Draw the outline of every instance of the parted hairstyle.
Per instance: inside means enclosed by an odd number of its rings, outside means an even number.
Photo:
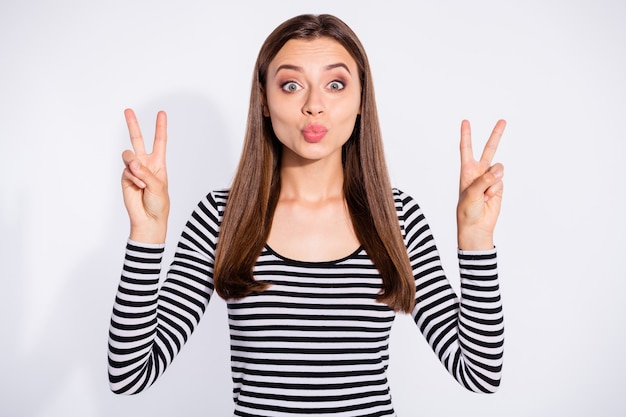
[[[326,37],[338,41],[351,55],[358,65],[361,87],[361,110],[350,138],[343,147],[344,193],[353,226],[358,239],[382,276],[382,288],[376,299],[396,311],[410,312],[414,307],[415,284],[405,245],[401,233],[385,160],[369,62],[363,46],[355,34],[343,21],[331,15],[314,15],[306,14],[289,19],[277,27],[264,42],[257,58],[252,84],[246,134],[241,157],[229,194],[218,238],[214,268],[214,284],[217,292],[223,299],[238,299],[266,289],[270,284],[254,279],[253,268],[267,241],[280,191],[280,166],[282,147],[273,130],[270,118],[263,115],[268,66],[283,46],[290,39],[311,40]]]

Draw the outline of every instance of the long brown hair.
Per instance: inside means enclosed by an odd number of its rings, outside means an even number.
[[[410,264],[401,233],[386,166],[369,64],[364,48],[355,34],[342,20],[330,15],[300,15],[284,22],[271,33],[262,46],[255,65],[245,139],[241,159],[230,190],[219,234],[214,270],[214,282],[217,293],[224,299],[236,299],[266,289],[268,284],[254,280],[253,267],[267,241],[280,191],[280,163],[282,146],[275,136],[269,118],[263,116],[264,88],[269,63],[289,39],[315,39],[326,36],[337,41],[353,56],[359,69],[361,86],[361,115],[357,118],[353,132],[343,149],[344,177],[344,193],[356,235],[382,276],[383,287],[377,299],[397,311],[411,312],[414,304],[415,285]]]

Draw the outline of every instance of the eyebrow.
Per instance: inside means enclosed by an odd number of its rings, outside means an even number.
[[[292,70],[298,72],[303,72],[303,71],[302,67],[294,65],[288,64],[283,64],[278,67],[275,72],[275,76],[280,70],[286,69],[284,70]],[[324,67],[325,71],[331,70],[335,68],[344,68],[350,75],[351,73],[347,65],[343,63],[339,62],[340,63],[331,64]]]

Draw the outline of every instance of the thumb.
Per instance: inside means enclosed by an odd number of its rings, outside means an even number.
[[[471,200],[483,198],[487,195],[492,194],[488,190],[497,190],[502,188],[501,186],[504,170],[502,164],[496,164],[491,167],[483,174],[477,178],[475,180],[466,190],[467,195]]]
[[[165,185],[148,167],[142,164],[140,160],[136,158],[130,162],[128,168],[131,174],[145,185],[144,188],[154,193],[158,193],[162,191]]]
[[[124,178],[130,181],[138,187],[142,189],[148,188],[156,189],[154,188],[159,187],[161,182],[148,167],[143,164],[140,158],[138,158],[131,150],[127,150],[122,153],[122,158],[126,167],[124,171]]]

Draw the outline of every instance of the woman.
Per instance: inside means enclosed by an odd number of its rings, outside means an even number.
[[[365,52],[356,35],[341,20],[329,15],[302,15],[286,21],[272,32],[261,48],[255,67],[245,143],[239,167],[230,190],[210,192],[197,206],[183,232],[165,283],[159,288],[160,264],[165,242],[169,204],[165,163],[166,115],[158,113],[153,152],[147,155],[137,121],[131,109],[125,112],[134,151],[124,151],[123,193],[132,226],[124,267],[111,322],[109,349],[109,380],[114,393],[137,393],[150,386],[164,371],[196,327],[214,290],[227,301],[231,342],[231,360],[235,416],[335,415],[350,416],[394,415],[386,375],[389,333],[396,312],[409,312],[444,366],[464,387],[477,392],[495,392],[500,382],[503,342],[503,328],[493,235],[502,197],[503,165],[490,163],[506,124],[498,121],[479,162],[472,157],[469,122],[461,125],[461,178],[457,219],[462,302],[458,299],[444,275],[434,241],[421,210],[411,197],[390,186],[386,170],[369,66]]]

